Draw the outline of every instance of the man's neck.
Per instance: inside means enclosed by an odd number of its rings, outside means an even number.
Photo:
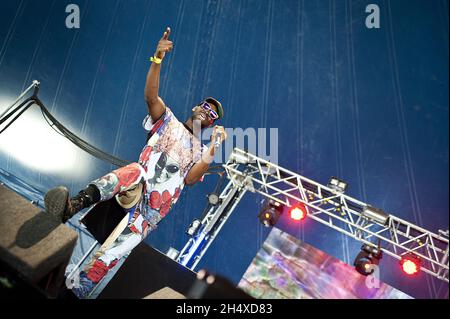
[[[185,122],[184,123],[185,127],[189,128],[189,129],[191,132],[192,134],[193,130],[193,123],[192,118],[190,118]]]

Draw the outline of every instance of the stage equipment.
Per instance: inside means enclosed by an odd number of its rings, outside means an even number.
[[[265,204],[263,208],[261,210],[258,216],[259,219],[264,226],[269,227],[274,226],[283,212],[283,206],[278,202],[272,200],[268,200]]]
[[[375,270],[374,266],[378,266],[381,258],[382,258],[382,252],[379,248],[369,245],[362,245],[361,250],[355,259],[354,264],[356,270],[361,274],[366,276],[372,274]]]
[[[245,193],[248,191],[260,194],[287,207],[291,207],[293,203],[301,203],[308,211],[309,218],[360,242],[364,245],[372,245],[373,241],[380,240],[380,251],[387,255],[400,260],[403,255],[412,252],[421,259],[420,269],[426,273],[449,283],[449,239],[446,231],[432,232],[383,211],[336,190],[274,164],[241,149],[235,148],[223,166],[227,174],[229,181],[219,196],[222,201],[220,205],[210,207],[202,221],[202,226],[196,236],[190,238],[180,252],[177,261],[191,269],[195,268]]]
[[[12,295],[17,290],[21,290],[20,295],[26,296],[31,290],[48,298],[55,298],[65,289],[64,282],[64,272],[77,240],[76,232],[55,219],[52,215],[47,214],[18,194],[0,184],[0,274],[0,291]]]
[[[348,186],[349,185],[345,182],[335,177],[331,177],[328,183],[328,187],[329,187],[337,191],[337,192],[344,193],[346,190]]]
[[[300,221],[305,219],[307,215],[307,211],[306,207],[302,204],[297,204],[289,208],[289,214],[290,218],[296,221]]]
[[[420,272],[420,268],[421,262],[420,258],[413,253],[409,253],[402,256],[402,257],[400,261],[401,268],[404,273],[408,275],[415,275],[419,273]]]

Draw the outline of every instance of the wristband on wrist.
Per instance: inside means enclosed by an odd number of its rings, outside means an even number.
[[[154,56],[152,57],[150,57],[150,61],[155,63],[157,64],[161,64],[162,61],[163,60]]]

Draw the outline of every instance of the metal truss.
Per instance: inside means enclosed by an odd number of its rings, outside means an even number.
[[[448,231],[431,232],[346,195],[336,189],[318,183],[235,147],[224,167],[228,177],[236,187],[255,192],[289,207],[300,202],[307,210],[309,218],[370,246],[377,247],[379,242],[383,252],[399,260],[404,254],[413,253],[421,259],[421,270],[444,281],[449,282],[449,238]]]
[[[201,221],[201,225],[198,230],[188,241],[175,260],[181,264],[193,270],[206,252],[229,217],[240,200],[246,192],[245,188],[235,185],[230,181],[219,196],[219,204],[215,206],[211,206],[204,217]]]
[[[257,193],[276,201],[288,207],[300,203],[306,208],[309,218],[348,236],[360,242],[375,247],[379,247],[385,253],[400,260],[403,255],[413,253],[421,259],[421,270],[443,281],[449,282],[449,235],[448,231],[439,230],[438,235],[346,195],[338,189],[323,185],[304,177],[242,150],[235,148],[224,166],[229,182],[220,195],[219,204],[211,207],[201,222],[199,229],[188,241],[176,258],[178,262],[187,267],[194,270],[246,191]]]

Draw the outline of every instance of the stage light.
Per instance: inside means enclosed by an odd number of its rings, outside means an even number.
[[[362,216],[363,215],[370,219],[383,225],[386,225],[388,221],[389,217],[389,215],[385,213],[385,212],[378,208],[373,207],[369,205],[368,205],[363,208]]]
[[[179,251],[176,249],[172,247],[170,247],[167,252],[166,255],[170,258],[174,260],[176,260],[179,254]]]
[[[355,259],[354,264],[356,270],[361,274],[365,276],[372,274],[375,270],[375,266],[379,266],[379,262],[382,257],[382,252],[379,247],[375,247],[368,245],[362,245],[361,250]]]
[[[259,219],[263,225],[267,227],[274,226],[278,220],[283,211],[283,207],[280,203],[270,199],[264,206],[260,212],[258,216]]]
[[[328,187],[329,187],[341,193],[344,193],[346,190],[348,186],[348,183],[335,177],[331,177],[328,183]]]
[[[193,236],[197,233],[199,228],[201,225],[201,221],[198,219],[194,219],[190,225],[187,231],[186,232],[188,235],[192,237]]]
[[[210,193],[205,197],[207,197],[208,203],[213,206],[214,206],[218,205],[221,201],[218,194],[214,193]]]
[[[412,253],[410,253],[403,256],[402,257],[400,263],[403,272],[408,275],[413,275],[417,274],[420,270],[420,267],[421,261],[419,257]]]
[[[296,206],[291,207],[289,211],[291,219],[295,220],[296,221],[300,221],[306,218],[307,214],[307,211],[305,206],[300,204],[294,205]]]
[[[247,164],[251,162],[250,158],[248,154],[242,154],[238,153],[235,151],[234,150],[230,157],[231,162],[234,163],[243,164]]]

